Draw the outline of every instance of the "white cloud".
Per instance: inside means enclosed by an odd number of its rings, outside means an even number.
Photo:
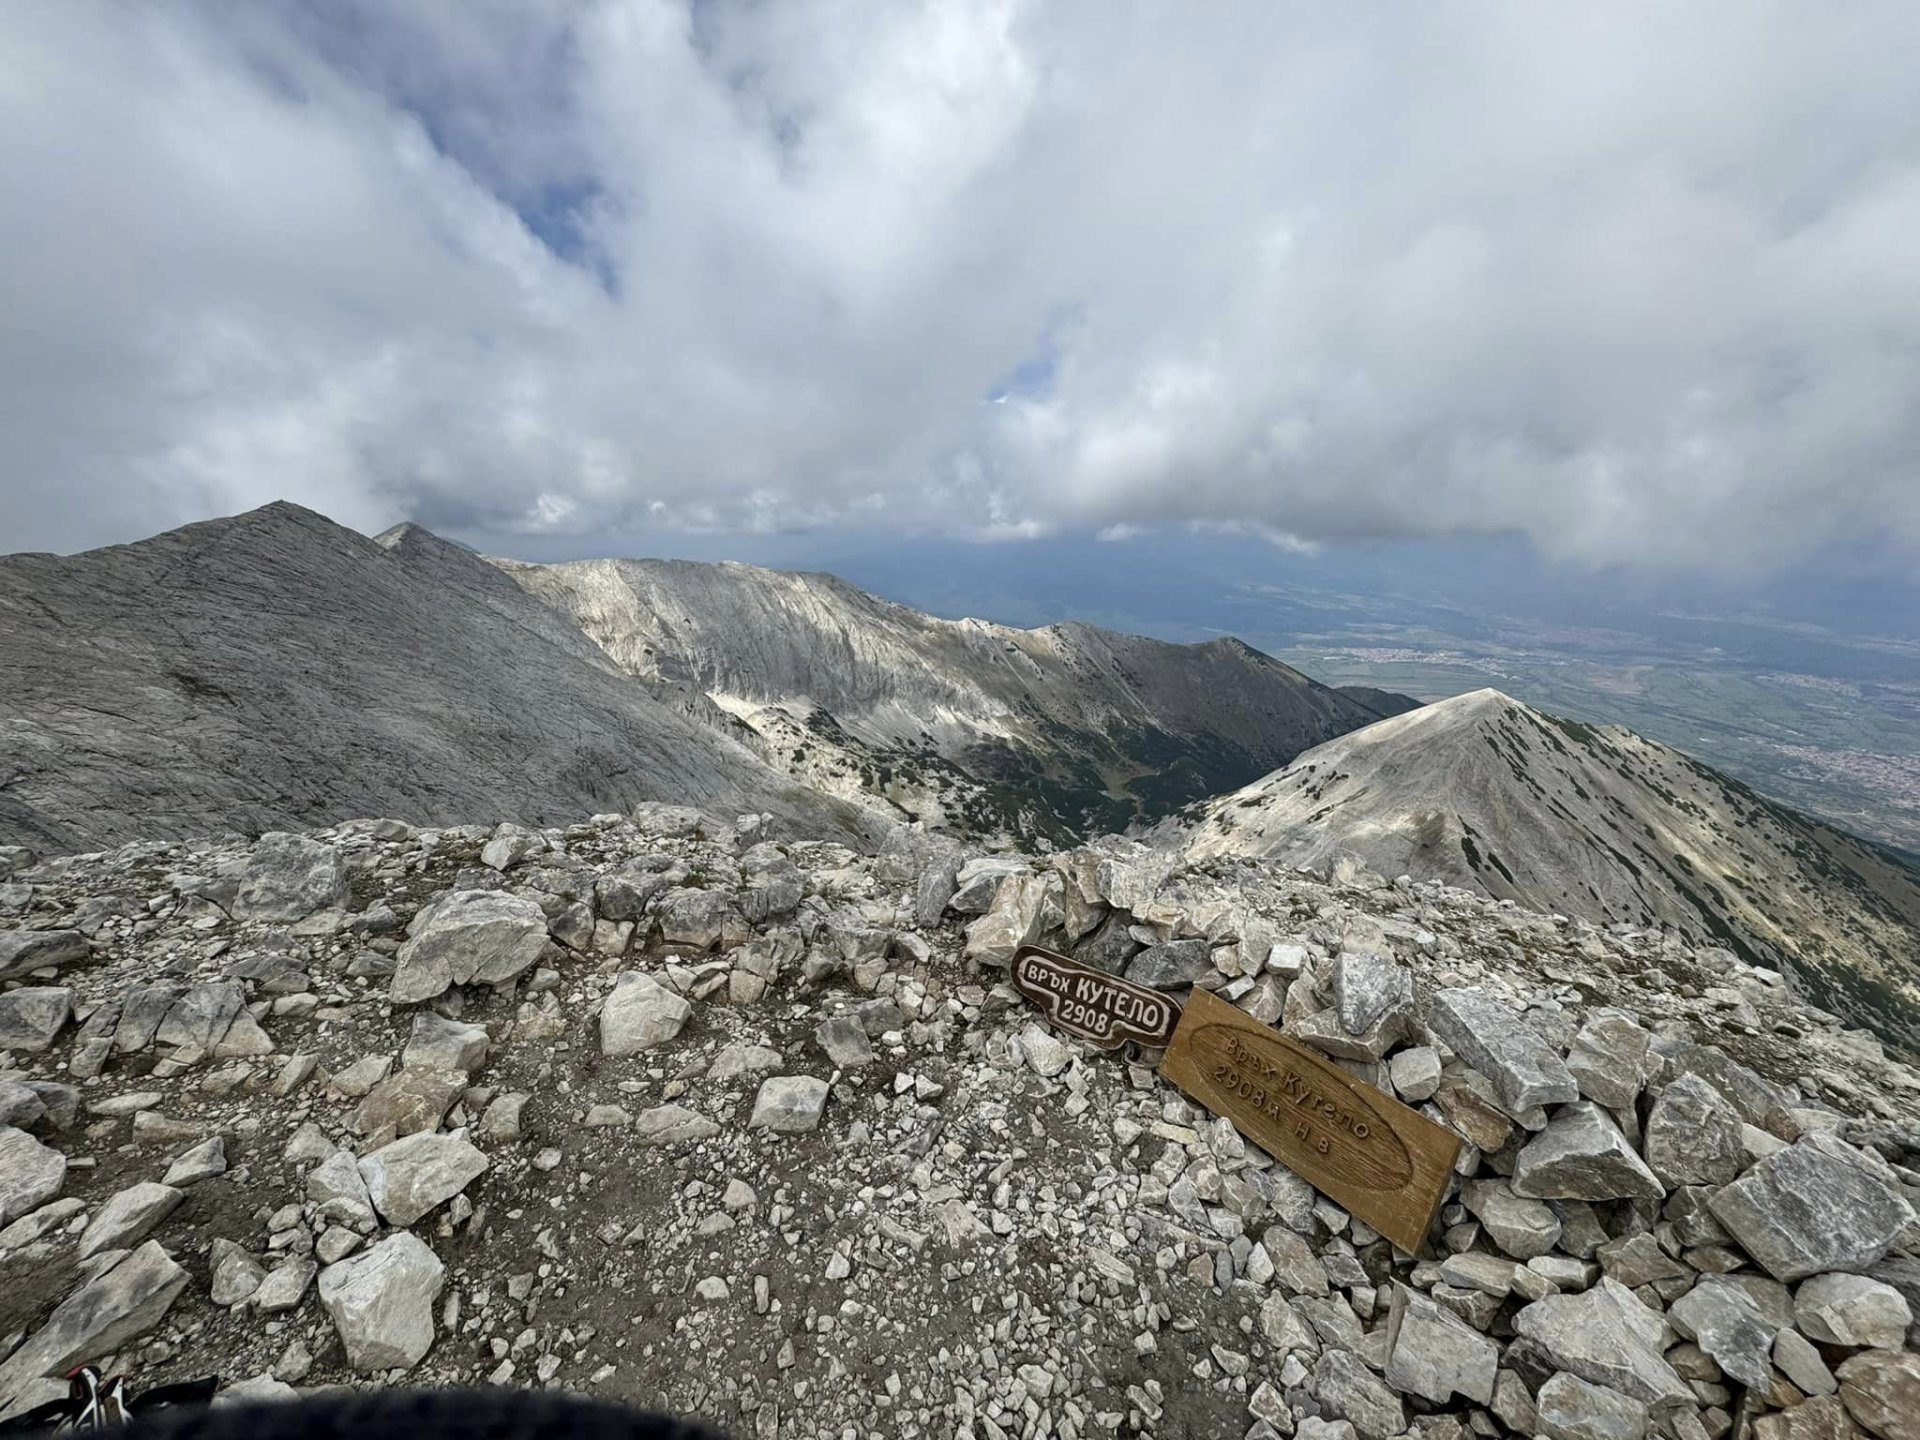
[[[597,543],[664,524],[752,533],[853,524],[1002,538],[1202,523],[1300,544],[1349,535],[1515,530],[1574,560],[1765,566],[1864,535],[1920,550],[1920,283],[1909,260],[1920,221],[1920,98],[1907,73],[1920,11],[1868,0],[1837,15],[1766,0],[1517,9],[1445,4],[1385,15],[1309,5],[1112,6],[1015,0],[789,0],[777,5],[291,0],[249,7],[26,0],[0,8],[0,304],[0,529],[26,547],[92,544],[285,495],[370,528],[407,515],[450,527],[574,532]]]

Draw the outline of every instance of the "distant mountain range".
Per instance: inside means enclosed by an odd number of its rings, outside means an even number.
[[[1126,824],[1251,779],[1306,747],[1376,720],[1379,712],[1232,641],[1186,647],[1067,625],[1032,632],[918,615],[827,577],[665,562],[610,562],[545,569],[490,562],[413,524],[370,539],[296,505],[282,504],[71,557],[27,553],[0,559],[0,841],[70,851],[138,838],[303,825],[377,813],[445,824],[481,816],[557,822],[653,798],[729,812],[765,811],[813,831],[867,841],[910,817],[977,834],[1056,839]]]
[[[1920,1050],[1920,876],[1906,858],[1788,810],[1678,752],[1628,732],[1556,719],[1489,689],[1426,706],[1383,690],[1329,688],[1233,638],[1182,646],[1068,622],[1029,629],[935,617],[874,597],[832,576],[675,561],[615,560],[540,566],[485,558],[410,524],[370,539],[293,505],[275,506],[72,557],[14,555],[0,564],[0,841],[53,851],[388,814],[424,824],[503,819],[555,824],[652,800],[773,816],[781,829],[874,847],[901,824],[1042,848],[1124,828],[1145,830],[1195,864],[1234,856],[1323,868],[1350,858],[1383,875],[1438,879],[1603,925],[1665,926],[1788,973],[1813,1001]]]
[[[1147,820],[1260,775],[1306,749],[1419,703],[1381,690],[1334,690],[1230,637],[1184,646],[1069,622],[1032,629],[934,617],[872,596],[830,575],[780,572],[742,565],[650,560],[599,560],[547,566],[494,561],[579,626],[623,672],[647,683],[683,686],[709,696],[761,736],[767,759],[808,784],[849,799],[883,796],[895,816],[946,828],[1062,843]]]
[[[1815,1002],[1912,1049],[1920,1049],[1920,875],[1903,856],[1780,806],[1679,752],[1617,727],[1593,727],[1544,714],[1495,690],[1485,689],[1426,706],[1309,750],[1273,773],[1200,809],[1170,840],[1190,860],[1242,855],[1321,869],[1349,856],[1384,876],[1439,879],[1535,910],[1552,911],[1602,924],[1671,927],[1698,944],[1721,945],[1752,963],[1786,971]]]

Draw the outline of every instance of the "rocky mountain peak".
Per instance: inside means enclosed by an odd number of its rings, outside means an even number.
[[[1115,838],[1039,860],[902,834],[873,856],[827,840],[768,840],[768,818],[654,804],[546,828],[356,821],[312,832],[142,842],[81,856],[0,855],[0,1335],[0,1409],[32,1406],[84,1359],[152,1384],[217,1371],[237,1398],[387,1383],[558,1386],[665,1407],[746,1435],[1232,1435],[1407,1440],[1480,1435],[1849,1436],[1904,1440],[1920,1369],[1920,1074],[1793,995],[1778,975],[1664,928],[1594,927],[1444,884],[1224,858],[1188,862]],[[1402,1251],[1161,1078],[1155,1052],[1102,1053],[1051,1030],[1006,982],[1009,958],[1036,942],[1185,999],[1202,987],[1458,1138],[1459,1158],[1424,1243]]]

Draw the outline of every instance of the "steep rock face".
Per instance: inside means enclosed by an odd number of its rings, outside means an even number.
[[[1234,639],[1181,646],[1070,622],[1026,631],[972,619],[945,620],[879,599],[831,576],[679,561],[605,560],[546,566],[496,561],[526,588],[567,614],[627,674],[704,693],[758,730],[772,759],[813,783],[832,785],[836,777],[890,795],[904,812],[961,829],[1009,829],[1059,838],[1119,827],[1241,783],[1313,745],[1371,722],[1405,697],[1363,697],[1332,690]]]
[[[8,744],[0,784],[0,842],[67,851],[145,835],[175,836],[226,828],[264,830],[377,812],[430,823],[482,812],[535,821],[665,797],[730,813],[758,809],[843,831],[870,823],[771,770],[751,750],[619,673],[578,630],[475,556],[410,525],[373,541],[291,504],[275,506],[68,558],[34,553],[0,559],[0,721]]]
[[[1217,800],[1175,842],[1189,858],[1250,855],[1321,868],[1350,855],[1378,874],[1440,880],[1525,906],[1603,923],[1670,925],[1697,943],[1724,946],[1757,963],[1789,970],[1812,1000],[1909,1047],[1920,1045],[1920,876],[1889,853],[1781,807],[1682,754],[1617,727],[1597,728],[1554,719],[1491,689],[1426,706],[1317,747],[1245,789]]]

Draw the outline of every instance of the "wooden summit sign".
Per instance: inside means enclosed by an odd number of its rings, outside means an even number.
[[[1459,1138],[1373,1086],[1357,1080],[1333,1062],[1203,990],[1193,990],[1160,1070],[1189,1096],[1229,1119],[1236,1129],[1408,1253],[1417,1253],[1425,1242],[1461,1144]]]
[[[1127,1039],[1160,1049],[1171,1041],[1181,1009],[1169,996],[1036,946],[1022,946],[1011,962],[1014,987],[1039,1008],[1052,1025],[1104,1049],[1114,1049]]]

